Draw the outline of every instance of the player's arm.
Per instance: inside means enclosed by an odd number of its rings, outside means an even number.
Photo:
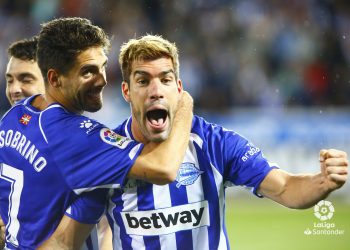
[[[87,238],[92,229],[96,225],[92,224],[84,224],[74,220],[67,216],[65,214],[56,230],[38,249],[41,250],[51,249],[60,250],[71,250],[80,249],[84,242]]]
[[[184,90],[181,100],[179,102],[172,129],[168,139],[160,143],[149,143],[145,145],[141,153],[135,162],[129,173],[128,177],[145,180],[146,181],[157,184],[165,184],[174,181],[184,156],[189,140],[189,136],[192,123],[193,113],[193,101],[190,95]]]
[[[321,172],[316,174],[302,174],[294,175],[279,169],[272,170],[265,178],[261,184],[258,191],[261,194],[283,205],[292,208],[307,208],[312,206],[320,200],[324,199],[333,191],[343,186],[347,179],[348,171],[348,163],[347,154],[343,151],[332,149],[320,151],[320,162]]]
[[[112,240],[112,232],[110,227],[106,216],[103,216],[97,226],[98,237],[99,247],[100,250],[111,250],[113,249]]]
[[[1,217],[0,218],[0,249],[3,249],[5,246],[5,235],[6,227]]]

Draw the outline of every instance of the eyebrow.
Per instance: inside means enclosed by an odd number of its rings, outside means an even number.
[[[93,63],[91,64],[85,64],[79,69],[81,70],[87,68],[94,67],[98,67],[98,65]],[[108,61],[108,59],[106,59],[104,63],[102,65],[103,67],[107,65]]]
[[[21,78],[29,77],[36,78],[35,75],[29,72],[25,72],[18,74],[18,78],[22,79]],[[5,77],[8,78],[14,78],[14,75],[12,74],[6,73]]]
[[[139,74],[139,75],[150,76],[151,74],[145,71],[140,70],[136,70],[133,74],[135,76]],[[158,76],[164,76],[170,73],[173,73],[175,76],[175,73],[173,69],[168,70],[164,71],[163,71],[158,74]]]

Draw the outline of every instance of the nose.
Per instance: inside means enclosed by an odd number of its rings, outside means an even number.
[[[152,80],[150,85],[149,86],[149,93],[150,99],[154,100],[163,99],[164,97],[162,83],[161,84],[160,80]]]
[[[101,70],[98,75],[98,79],[99,78],[97,82],[97,85],[103,87],[107,85],[106,71],[105,70]]]
[[[19,81],[15,80],[7,87],[9,88],[9,92],[11,96],[15,96],[21,94],[22,92],[22,85]]]

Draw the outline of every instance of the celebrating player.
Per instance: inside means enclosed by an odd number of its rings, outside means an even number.
[[[186,93],[182,94],[176,116],[173,121],[174,126],[167,141],[144,145],[121,136],[97,122],[81,115],[83,111],[97,111],[102,106],[102,91],[107,82],[105,69],[107,61],[106,52],[110,41],[102,29],[92,24],[89,20],[80,18],[59,18],[44,24],[39,36],[37,56],[39,66],[44,77],[46,94],[33,96],[17,103],[3,116],[0,125],[0,197],[0,211],[6,225],[6,249],[34,249],[53,232],[67,208],[76,198],[78,194],[102,187],[124,187],[126,177],[146,180],[154,183],[163,184],[174,180],[188,142],[192,116],[192,98]],[[81,222],[95,224],[97,221],[90,218],[83,218]],[[88,207],[89,203],[83,203]]]
[[[13,105],[17,102],[29,96],[40,94],[44,94],[45,91],[44,80],[40,71],[36,58],[36,54],[38,39],[37,35],[29,39],[22,39],[11,44],[8,49],[8,53],[9,59],[5,76],[6,78],[6,95],[11,105]],[[99,225],[99,229],[98,232],[100,236],[97,235],[97,231],[95,228],[85,242],[81,250],[87,249],[91,250],[99,248],[99,244],[108,244],[103,241],[104,239],[103,235],[109,234],[110,230],[103,225]],[[1,232],[0,243],[0,249],[4,248],[5,230],[5,225],[0,217]],[[100,237],[100,242],[97,241]]]
[[[167,185],[157,185],[129,178],[127,184],[122,188],[113,190],[108,209],[110,224],[114,233],[114,249],[225,249],[229,248],[225,227],[225,188],[235,184],[250,187],[254,195],[267,197],[285,206],[292,208],[307,208],[324,198],[331,192],[341,187],[347,179],[348,167],[347,156],[345,152],[333,149],[320,151],[321,173],[293,175],[280,169],[266,160],[260,149],[236,133],[215,124],[209,123],[196,115],[193,120],[191,134],[188,147],[175,181]],[[132,39],[122,46],[119,60],[123,75],[122,91],[126,101],[130,103],[132,116],[123,123],[116,131],[137,141],[143,142],[167,140],[171,125],[166,121],[175,112],[176,102],[182,91],[182,84],[179,78],[179,65],[177,49],[174,44],[158,36],[147,35],[138,39]],[[87,227],[65,216],[60,225],[46,245],[60,249],[60,244],[70,249],[81,235],[76,234]],[[76,203],[71,209],[84,212],[86,217],[89,212],[82,203]],[[72,218],[80,220],[79,214]],[[94,216],[95,211],[90,216]]]

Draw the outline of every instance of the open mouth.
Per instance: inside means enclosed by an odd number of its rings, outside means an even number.
[[[159,129],[164,128],[166,124],[168,114],[166,110],[162,109],[156,109],[148,111],[146,115],[149,122],[152,127]]]

